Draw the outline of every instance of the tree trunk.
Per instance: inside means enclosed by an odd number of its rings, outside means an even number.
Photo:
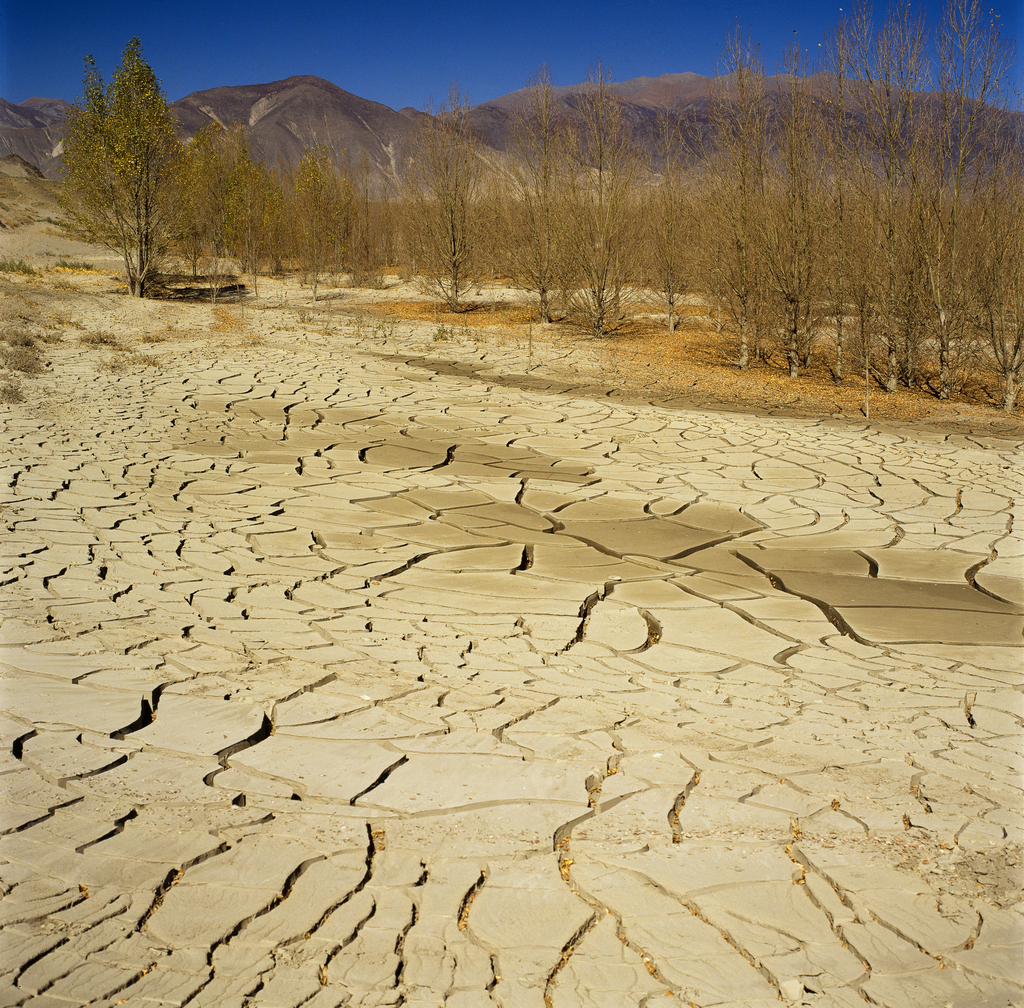
[[[833,370],[833,376],[836,384],[842,384],[844,377],[844,336],[841,316],[837,318],[837,328],[836,345],[835,364]]]
[[[796,306],[790,306],[791,318],[787,335],[786,352],[790,378],[795,379],[799,377],[800,362],[798,325],[796,315]]]
[[[539,304],[539,319],[541,323],[551,323],[550,291],[543,287],[538,290]]]
[[[737,362],[738,367],[743,370],[748,369],[750,361],[749,344],[749,339],[746,324],[741,322],[739,355]]]
[[[939,400],[948,400],[950,396],[950,341],[946,332],[941,332],[939,340],[940,372],[940,386],[938,396]]]

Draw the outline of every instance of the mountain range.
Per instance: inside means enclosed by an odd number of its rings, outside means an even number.
[[[45,177],[54,178],[59,176],[61,164],[60,158],[65,114],[70,105],[63,100],[33,97],[17,105],[0,98],[0,156],[15,154],[37,167]]]
[[[179,136],[186,141],[209,122],[246,125],[252,154],[268,164],[296,165],[306,147],[323,143],[357,162],[364,150],[375,169],[387,175],[398,176],[423,112],[410,107],[398,110],[350,93],[317,76],[301,75],[265,84],[217,87],[192,93],[170,105],[177,119]],[[39,168],[45,178],[60,177],[62,127],[68,103],[61,100],[33,97],[16,105],[0,98],[0,156],[15,154]],[[634,133],[649,134],[659,107],[706,104],[711,79],[691,72],[633,79],[613,85]],[[501,151],[508,140],[511,110],[529,89],[522,89],[471,108],[469,120],[484,144]],[[554,88],[560,102],[570,105],[581,84]]]
[[[374,172],[394,178],[401,174],[420,120],[428,114],[409,107],[398,110],[350,93],[321,77],[302,75],[264,84],[217,87],[193,93],[171,104],[181,139],[188,141],[202,126],[213,123],[246,125],[251,153],[268,165],[296,166],[305,148],[321,144],[334,149],[339,160],[357,164],[365,155]],[[714,83],[728,91],[729,80],[690,73],[672,73],[653,78],[644,76],[613,84],[627,125],[638,144],[653,150],[659,109],[668,108],[685,111],[699,125],[706,122]],[[16,155],[38,168],[45,178],[60,177],[63,124],[69,104],[63,100],[34,97],[15,105],[0,98],[0,156]],[[468,114],[471,125],[485,146],[501,152],[509,140],[512,109],[529,94],[526,87],[472,107]],[[584,84],[554,87],[557,100],[567,108],[572,107]],[[1016,112],[1003,121],[1024,138],[1024,113]],[[767,92],[784,90],[789,78],[777,76],[764,79]],[[819,91],[825,78],[811,77],[811,89]]]

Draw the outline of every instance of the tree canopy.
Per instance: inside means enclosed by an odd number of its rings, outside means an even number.
[[[68,112],[63,152],[65,171],[60,202],[68,232],[81,240],[108,248],[123,255],[130,293],[142,298],[172,235],[175,210],[172,190],[181,148],[175,136],[174,121],[159,80],[142,57],[140,39],[134,38],[127,45],[108,85],[91,56],[85,58],[84,93]]]

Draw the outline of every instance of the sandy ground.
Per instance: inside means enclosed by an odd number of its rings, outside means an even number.
[[[45,362],[38,374],[4,371],[23,399],[0,405],[6,441],[2,722],[5,733],[1,1003],[9,1005],[379,1006],[851,1006],[991,1008],[1024,1004],[1021,958],[1021,543],[1012,520],[1019,491],[1015,443],[983,433],[702,411],[649,402],[601,381],[607,361],[595,349],[474,329],[458,333],[363,312],[381,293],[335,290],[314,306],[293,286],[266,281],[246,305],[129,300],[109,275],[53,271],[0,277],[4,329],[34,334]],[[25,256],[53,252],[21,235]]]

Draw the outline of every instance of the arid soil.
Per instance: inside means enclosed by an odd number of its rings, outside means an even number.
[[[816,1008],[1009,1008],[1023,1003],[1020,754],[1024,546],[1014,523],[1021,489],[1014,427],[988,406],[880,399],[870,421],[815,378],[793,403],[758,371],[723,393],[721,349],[692,326],[656,348],[637,334],[590,342],[517,319],[507,290],[483,286],[476,312],[449,319],[395,277],[385,292],[331,287],[315,305],[295,281],[263,280],[243,301],[129,300],[114,273],[42,267],[61,258],[112,266],[97,250],[63,249],[43,221],[0,234],[0,257],[23,257],[40,272],[0,274],[4,519],[0,702],[6,822],[0,846],[0,1004],[30,1008],[193,1006],[197,1008],[338,1008],[342,1006]]]

